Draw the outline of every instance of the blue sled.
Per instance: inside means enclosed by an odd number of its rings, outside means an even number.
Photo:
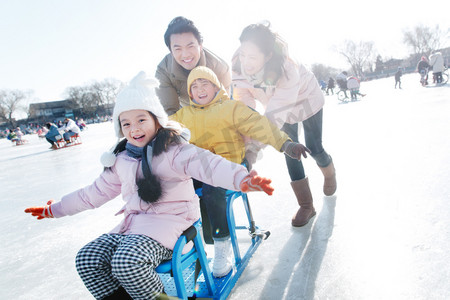
[[[219,278],[213,277],[210,266],[212,259],[207,257],[203,244],[201,236],[201,220],[197,221],[182,234],[175,245],[172,259],[164,262],[157,267],[156,270],[164,285],[166,294],[171,297],[176,297],[180,299],[226,299],[235,285],[248,263],[251,257],[263,240],[267,239],[270,234],[270,231],[262,231],[255,225],[249,203],[247,194],[241,192],[227,191],[227,218],[235,261],[233,269],[226,276]],[[236,226],[233,208],[234,200],[241,196],[248,220],[248,226]],[[236,233],[237,230],[246,230],[249,234],[249,244],[241,254]],[[184,247],[189,241],[193,241],[194,247],[186,254],[181,254]]]

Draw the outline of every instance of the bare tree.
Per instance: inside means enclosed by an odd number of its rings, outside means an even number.
[[[103,111],[114,103],[115,98],[123,84],[121,81],[114,79],[106,79],[100,82],[95,81],[91,83],[84,86],[71,87],[67,88],[65,92],[68,98],[74,101],[82,114],[87,115],[93,115],[99,111]]]
[[[441,41],[444,37],[445,34],[440,30],[439,25],[437,25],[433,28],[427,27],[423,25],[419,25],[410,30],[404,30],[403,34],[404,34],[403,40],[405,45],[411,48],[415,55],[421,55],[423,54],[428,56],[431,52],[433,50],[439,49],[441,45]]]
[[[321,79],[326,81],[331,77],[335,77],[339,72],[334,68],[320,64],[314,64],[311,66],[311,70],[314,74],[317,79]]]
[[[15,121],[13,117],[14,114],[21,110],[24,110],[24,106],[22,104],[29,96],[32,92],[31,91],[11,90],[0,90],[0,119],[1,119],[9,123],[10,126],[15,127]]]
[[[77,108],[79,109],[82,114],[88,114],[86,115],[92,114],[95,110],[97,105],[95,99],[96,95],[87,87],[76,86],[78,87],[72,87],[66,88],[66,94],[68,95],[68,99],[72,100]]]
[[[99,100],[99,104],[108,106],[111,104],[113,104],[118,93],[123,84],[122,82],[116,79],[112,78],[108,78],[100,82],[94,82],[91,87],[92,87],[93,91],[96,93]]]
[[[336,51],[344,57],[350,65],[355,75],[359,77],[363,77],[363,71],[364,67],[369,66],[374,59],[376,55],[373,42],[367,42],[361,41],[358,43],[348,40],[347,39],[341,47],[336,48]]]

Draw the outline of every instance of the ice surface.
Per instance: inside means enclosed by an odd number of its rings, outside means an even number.
[[[318,215],[304,228],[291,228],[290,221],[298,206],[291,189],[283,155],[269,148],[264,150],[263,157],[255,166],[260,175],[272,177],[275,190],[272,198],[256,192],[250,195],[254,216],[260,227],[271,231],[271,236],[258,249],[229,298],[240,299],[450,299],[450,190],[450,86],[422,88],[419,84],[419,74],[402,76],[402,90],[394,89],[393,77],[362,83],[361,91],[368,95],[359,102],[340,104],[334,95],[325,97],[323,142],[326,149],[333,157],[337,170],[338,190],[335,196],[325,197],[322,192],[322,175],[310,157],[304,161]],[[83,144],[55,151],[49,150],[49,143],[27,134],[30,144],[15,147],[7,140],[0,140],[0,200],[1,204],[0,299],[92,299],[76,273],[74,259],[77,252],[84,244],[110,229],[121,220],[113,215],[122,205],[120,197],[99,209],[64,218],[38,221],[22,211],[27,207],[44,204],[49,199],[57,200],[63,195],[92,182],[102,172],[99,156],[115,142],[112,123],[90,125],[88,130],[82,133]]]

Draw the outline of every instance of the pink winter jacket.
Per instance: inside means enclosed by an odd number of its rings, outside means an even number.
[[[200,218],[198,197],[195,193],[191,177],[211,185],[237,191],[242,180],[248,173],[245,167],[232,163],[225,159],[208,151],[187,143],[172,146],[166,151],[152,159],[152,172],[160,178],[163,194],[159,201],[155,204],[148,204],[140,199],[137,192],[136,177],[142,178],[141,161],[130,157],[123,151],[118,155],[114,166],[106,170],[90,185],[64,196],[60,202],[51,205],[52,213],[56,218],[74,214],[89,209],[97,208],[121,194],[125,204],[118,214],[124,214],[124,220],[109,233],[134,234],[142,234],[148,236],[157,241],[167,248],[172,249],[182,232]],[[186,246],[184,253],[188,250]]]
[[[324,96],[313,73],[308,70],[301,64],[297,64],[291,60],[287,59],[284,66],[286,72],[286,76],[281,77],[274,86],[269,86],[255,87],[243,76],[234,72],[232,78],[233,98],[243,102],[254,109],[256,105],[255,99],[261,102],[265,110],[265,116],[269,118],[280,130],[284,123],[294,124],[304,121],[318,112],[324,106],[325,100]],[[233,59],[233,64],[240,64],[237,51]]]

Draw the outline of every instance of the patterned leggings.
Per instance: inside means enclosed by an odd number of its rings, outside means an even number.
[[[78,253],[76,259],[76,266],[78,273],[89,292],[97,299],[101,299],[111,294],[121,286],[122,286],[133,299],[154,299],[157,295],[163,291],[163,285],[158,275],[154,269],[164,260],[172,258],[172,250],[166,248],[159,243],[144,235],[103,234],[93,241],[84,246]]]

